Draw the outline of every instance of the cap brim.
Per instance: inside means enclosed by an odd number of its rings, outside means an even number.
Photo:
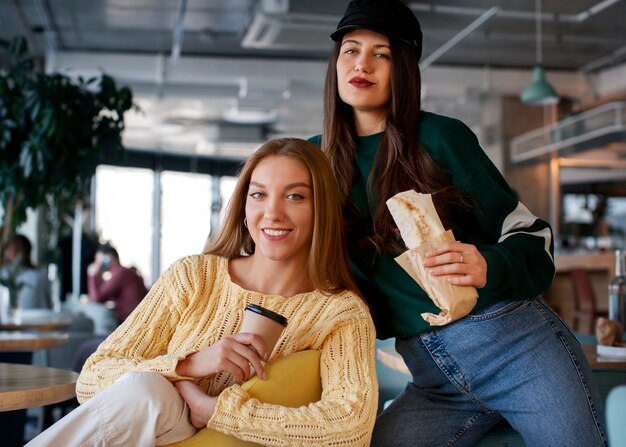
[[[378,33],[398,40],[408,44],[414,46],[416,45],[415,41],[410,41],[397,35],[395,35],[375,26],[363,25],[347,25],[337,29],[329,37],[334,41],[340,41],[343,35],[352,30],[359,29],[367,29]]]

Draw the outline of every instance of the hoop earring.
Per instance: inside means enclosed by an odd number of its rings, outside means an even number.
[[[243,221],[245,227],[248,228],[247,217],[245,217]]]

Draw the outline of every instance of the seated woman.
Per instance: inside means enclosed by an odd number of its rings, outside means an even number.
[[[369,446],[377,405],[375,366],[375,332],[368,308],[357,294],[346,257],[342,214],[335,182],[325,155],[316,147],[300,139],[271,140],[256,151],[245,164],[231,200],[225,222],[215,238],[210,240],[202,255],[190,256],[177,261],[164,273],[128,319],[104,341],[86,363],[78,380],[77,393],[81,406],[34,439],[29,446],[48,445],[163,445],[191,437],[203,426],[261,445],[316,445]],[[304,350],[320,350],[321,400],[296,408],[261,402],[253,398],[239,385],[255,372],[261,380],[265,377],[264,358],[277,359]],[[273,351],[268,353],[260,337],[250,333],[238,333],[247,304],[260,305],[287,318],[288,323]]]
[[[16,282],[20,284],[18,295],[18,301],[20,309],[51,309],[52,305],[50,295],[50,285],[45,271],[38,268],[32,261],[32,245],[29,239],[25,236],[21,234],[15,234],[8,241],[4,256],[5,266],[0,269],[0,278],[7,279],[11,273],[10,270],[15,270],[17,274]]]

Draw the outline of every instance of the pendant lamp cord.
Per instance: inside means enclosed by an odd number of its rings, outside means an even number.
[[[542,65],[542,53],[541,49],[542,43],[541,15],[541,0],[536,0],[536,22],[537,42],[536,51],[537,65]]]

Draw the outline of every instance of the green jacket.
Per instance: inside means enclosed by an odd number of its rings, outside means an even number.
[[[548,223],[533,215],[517,198],[503,177],[481,148],[476,137],[468,127],[458,120],[430,113],[424,113],[419,128],[421,144],[438,166],[448,173],[451,181],[474,201],[477,210],[472,218],[452,230],[457,240],[476,245],[488,264],[487,286],[478,290],[479,296],[476,310],[499,300],[532,298],[548,289],[555,274],[552,233]],[[426,294],[393,259],[396,254],[385,254],[372,264],[371,260],[363,260],[363,253],[350,253],[352,266],[362,291],[374,312],[379,338],[411,336],[433,328],[420,317],[423,312],[440,313]],[[351,192],[352,201],[371,222],[371,215],[368,207],[366,183],[382,133],[357,138],[356,162],[358,169]],[[322,140],[320,135],[308,139],[319,146]]]

